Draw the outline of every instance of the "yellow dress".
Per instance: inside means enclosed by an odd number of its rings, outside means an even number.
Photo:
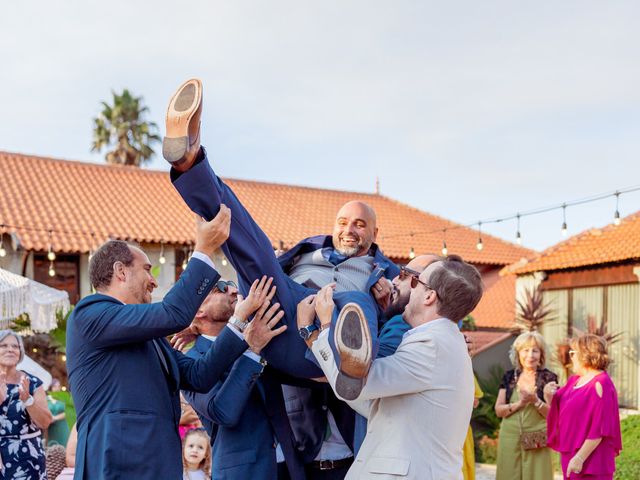
[[[475,480],[475,458],[473,434],[472,431],[471,426],[469,426],[466,438],[463,447],[463,465],[462,469],[464,480]],[[478,399],[482,398],[484,394],[479,385],[477,380],[474,374],[474,381],[475,387],[474,398]]]
[[[523,409],[507,417],[502,419],[499,436],[497,463],[496,480],[540,480],[553,479],[553,471],[551,451],[547,448],[528,450],[522,449],[520,442],[521,431],[528,432],[546,430],[546,420],[537,410],[534,405],[529,404]],[[511,396],[510,403],[515,403],[520,399],[516,387]]]

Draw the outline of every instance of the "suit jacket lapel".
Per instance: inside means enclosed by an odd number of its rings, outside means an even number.
[[[180,375],[177,363],[173,355],[172,348],[168,341],[165,338],[153,340],[154,346],[159,357],[159,361],[163,364],[163,370],[168,382],[170,390],[173,394],[179,390],[180,380]]]

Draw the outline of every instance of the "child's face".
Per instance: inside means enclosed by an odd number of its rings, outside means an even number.
[[[199,435],[190,435],[187,439],[184,450],[184,456],[186,461],[190,466],[195,467],[199,466],[200,463],[205,457],[207,446],[207,440]]]

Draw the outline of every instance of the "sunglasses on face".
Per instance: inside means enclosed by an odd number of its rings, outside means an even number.
[[[418,284],[422,284],[426,289],[435,290],[426,283],[419,279],[421,273],[401,265],[400,270],[399,279],[403,280],[408,277],[410,277],[411,283],[411,289],[417,288]]]
[[[229,281],[219,280],[214,287],[222,293],[227,293],[228,288],[231,287],[237,289],[237,286],[235,282],[231,281]]]

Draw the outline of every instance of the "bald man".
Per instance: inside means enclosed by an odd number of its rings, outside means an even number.
[[[390,292],[390,282],[399,272],[398,267],[382,254],[375,242],[378,231],[375,212],[369,205],[359,201],[347,202],[337,214],[332,235],[321,235],[305,239],[279,258],[275,257],[270,241],[227,185],[215,174],[200,143],[200,116],[202,108],[202,83],[193,78],[184,83],[173,96],[169,104],[166,120],[166,135],[163,142],[163,156],[172,165],[171,179],[174,186],[191,209],[204,218],[213,218],[222,203],[230,207],[232,213],[231,234],[222,249],[237,272],[241,292],[245,293],[254,280],[263,275],[272,276],[277,287],[276,299],[285,313],[283,321],[289,327],[285,333],[275,338],[264,351],[265,358],[274,367],[290,375],[307,378],[322,376],[322,372],[306,347],[296,326],[296,305],[304,298],[330,283],[336,283],[335,298],[338,309],[352,301],[359,307],[343,314],[336,332],[337,348],[342,352],[341,383],[345,398],[357,394],[377,346],[378,318],[382,318],[382,309],[376,298],[386,307],[385,299]]]

